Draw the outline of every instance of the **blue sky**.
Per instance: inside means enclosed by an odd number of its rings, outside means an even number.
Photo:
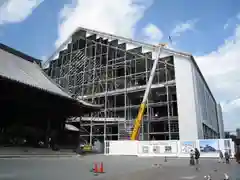
[[[146,40],[150,43],[164,42],[168,42],[168,36],[171,35],[173,42],[173,48],[191,53],[196,56],[196,59],[214,94],[218,101],[222,104],[224,111],[225,125],[226,129],[233,129],[240,124],[238,109],[240,105],[240,94],[237,90],[240,85],[240,81],[237,77],[240,70],[240,54],[238,50],[240,47],[240,1],[236,0],[221,1],[217,0],[206,1],[178,0],[34,0],[30,2],[29,0],[22,0],[21,3],[13,0],[3,0],[4,2],[0,4],[0,42],[22,51],[37,58],[45,58],[51,55],[58,45],[66,39],[76,27],[81,26],[132,38],[139,40]]]
[[[199,55],[211,52],[224,42],[224,39],[233,33],[234,23],[232,21],[231,27],[226,30],[222,29],[224,25],[230,18],[234,18],[240,11],[240,2],[236,0],[224,1],[219,1],[215,0],[209,1],[174,0],[155,0],[151,6],[147,9],[143,18],[136,23],[137,29],[141,29],[150,22],[154,24],[161,29],[162,32],[166,35],[163,40],[167,41],[167,35],[171,35],[171,32],[175,27],[178,24],[194,19],[198,21],[195,26],[194,30],[182,35],[177,38],[173,38],[177,43],[177,47],[182,50],[193,53],[198,53]],[[49,55],[55,49],[53,42],[57,39],[59,16],[59,12],[63,7],[63,6],[71,1],[67,0],[62,0],[58,1],[45,1],[38,6],[30,16],[29,16],[23,21],[19,23],[14,23],[5,25],[0,27],[1,37],[1,42],[40,58]],[[137,31],[135,37],[140,36],[140,31]],[[235,23],[239,22],[236,17]],[[193,47],[192,44],[199,44]]]

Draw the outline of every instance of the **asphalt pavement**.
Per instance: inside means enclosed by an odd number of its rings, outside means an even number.
[[[58,151],[52,151],[52,150],[48,148],[39,148],[21,147],[0,147],[0,158],[2,158],[9,157],[7,158],[14,157],[30,157],[34,156],[34,157],[38,156],[39,157],[44,157],[63,156],[67,157],[66,156],[70,157],[71,156],[76,156],[76,153],[72,152],[74,151],[69,149],[63,150],[65,149]]]
[[[197,180],[204,179],[204,176],[209,174],[212,176],[212,180],[217,179],[215,180],[224,179],[224,173],[226,173],[233,179],[240,178],[240,165],[232,161],[230,165],[220,163],[215,159],[204,159],[200,161],[199,170],[197,170],[193,167],[189,166],[189,159],[179,159],[169,158],[165,163],[164,158],[158,157],[146,158],[142,158],[131,156],[115,156],[93,155],[89,156],[79,157],[66,157],[50,158],[46,157],[42,158],[37,157],[27,158],[4,158],[0,159],[0,179],[9,180],[7,179],[22,180],[92,180],[96,179],[103,180],[146,180],[150,179],[167,180],[192,179]],[[93,167],[93,162],[103,162],[105,173],[96,175],[89,170]]]

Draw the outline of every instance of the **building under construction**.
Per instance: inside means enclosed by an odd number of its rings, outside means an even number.
[[[219,121],[217,115],[217,104],[208,87],[194,59],[191,55],[174,51],[163,47],[159,55],[156,46],[138,42],[133,40],[83,28],[80,28],[74,32],[69,43],[62,45],[66,47],[58,53],[58,57],[53,60],[50,58],[49,66],[45,70],[51,78],[55,80],[61,87],[70,92],[73,96],[95,104],[100,104],[104,107],[100,112],[88,114],[83,117],[74,117],[68,120],[75,126],[81,126],[81,137],[92,144],[93,139],[106,140],[111,140],[128,139],[133,127],[146,87],[153,65],[154,59],[158,58],[158,62],[146,105],[143,118],[141,122],[140,140],[165,140],[209,138],[218,138],[220,133],[219,126]]]

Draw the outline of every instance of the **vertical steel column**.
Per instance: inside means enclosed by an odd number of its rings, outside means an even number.
[[[69,84],[70,80],[69,82],[71,74],[70,73],[72,60],[73,55],[72,57],[73,49],[73,39],[71,39],[70,45],[71,51],[70,49],[70,54],[68,66],[67,78],[66,76],[67,80],[67,91],[69,91],[69,87],[70,83]]]
[[[117,53],[117,47],[115,47],[115,48],[114,52],[115,50],[114,55],[114,61],[113,59],[114,66],[117,68],[114,68],[114,77],[115,81],[114,79],[115,83],[114,81],[115,85],[115,90],[117,90],[117,81],[116,83],[117,77],[117,71],[118,67],[116,67],[116,63]]]
[[[104,117],[105,115],[104,122],[104,142],[106,139],[106,126],[107,110],[107,103],[108,97],[107,99],[108,95],[107,97],[108,91],[108,86],[107,88],[108,82],[107,84],[108,76],[108,57],[109,49],[109,45],[106,45],[107,49],[106,56],[106,64],[105,71],[106,69],[105,75],[106,73],[105,78],[105,91],[106,91],[105,95],[105,99],[104,112]]]
[[[77,76],[77,67],[75,67],[75,70],[73,74],[74,76],[74,80],[72,81],[74,81],[73,85],[74,93],[72,94],[76,95],[76,88]],[[78,59],[78,61],[81,61],[83,59]],[[78,41],[78,40],[77,39],[77,41]],[[78,50],[79,52],[79,49]],[[77,97],[78,96],[76,96],[76,97]]]
[[[94,87],[95,83],[95,78],[96,62],[96,42],[94,46],[95,46],[94,60],[93,58],[94,63],[93,61],[94,64],[92,65],[94,66],[92,70],[90,71],[93,72],[93,76],[91,77],[93,77],[92,82],[92,100],[91,98],[92,104],[94,99],[93,93],[94,95],[94,91],[95,85]],[[95,114],[96,113],[91,113],[90,124],[90,145],[92,145],[93,141],[92,143],[93,135],[93,121]],[[91,58],[90,58],[91,60],[93,59]],[[91,48],[93,47],[92,45]],[[88,70],[89,72],[89,69]]]
[[[61,85],[61,81],[62,77],[61,75],[63,70],[62,71],[63,67],[63,62],[64,56],[61,56],[61,58],[59,57],[57,57],[61,59],[60,71],[59,82],[60,86]],[[51,78],[53,78],[52,75],[51,73]],[[49,64],[51,62],[50,60]],[[52,70],[53,70],[53,69],[52,68]]]
[[[165,85],[167,97],[167,115],[168,119],[167,117],[168,121],[167,119],[168,123],[168,128],[169,140],[173,139],[171,137],[171,128],[170,113],[170,109],[169,102],[170,104],[169,99],[169,93],[168,78],[168,69],[166,59],[165,62],[165,79],[166,87]]]
[[[86,61],[87,59],[88,58],[84,58],[83,67],[83,73],[82,71],[83,76],[82,85],[81,84],[82,88],[81,91],[82,89],[81,95],[83,96],[85,95],[84,91],[85,87],[84,89],[85,83],[85,79],[86,73],[85,75],[86,71]],[[92,140],[93,124],[91,118],[90,120],[90,129],[89,140],[89,144],[92,144]],[[85,43],[84,52],[85,50],[84,55],[87,57],[87,37],[85,37]]]
[[[125,117],[124,122],[124,128],[126,132],[127,130],[127,119],[128,121],[127,114],[127,62],[126,60],[127,54],[126,50],[124,53],[124,90],[125,88],[124,95],[124,119]],[[124,133],[126,133],[125,131]]]
[[[148,136],[147,140],[151,139],[150,138],[150,133],[149,135],[150,127],[150,119],[151,117],[149,113],[149,101],[147,98],[147,102],[146,105],[147,103],[146,109],[147,107],[147,114],[146,112],[147,116],[147,138]],[[148,73],[148,64],[149,58],[145,56],[145,77],[146,83],[147,85]]]
[[[93,68],[92,73],[93,71],[93,75],[92,84],[93,82],[92,87],[92,102],[93,104],[94,97],[95,85],[95,81],[96,67],[96,58],[97,46],[96,42],[94,42],[95,46],[94,44],[95,48],[95,49],[93,61],[94,61],[93,64]]]
[[[174,116],[173,102],[174,100],[172,98],[172,91],[170,94],[170,99],[169,97],[171,104],[171,114],[169,115]]]
[[[116,108],[117,102],[116,104],[117,99],[115,94],[113,100],[113,104],[114,108],[113,107],[114,111],[113,116],[115,119],[117,117],[116,114]],[[115,85],[115,90],[119,89],[117,87],[117,69],[119,68],[115,68],[114,71]],[[118,49],[119,48],[115,47],[114,58],[114,62],[113,60],[114,64],[115,66],[116,64],[116,62]]]
[[[84,58],[83,71],[83,76],[82,87],[82,91],[81,95],[84,96],[85,95],[84,92],[85,76],[86,63],[86,59],[88,58]],[[85,50],[84,55],[87,56],[87,41],[85,37],[85,45],[84,52]]]

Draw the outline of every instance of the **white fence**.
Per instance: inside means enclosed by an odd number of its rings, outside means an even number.
[[[105,155],[132,155],[144,157],[153,156],[181,157],[189,157],[190,150],[195,148],[199,149],[202,157],[218,157],[220,149],[223,153],[227,151],[233,156],[235,152],[234,149],[234,144],[231,139],[201,139],[203,140],[189,141],[132,141],[128,140],[118,141],[105,141]]]

